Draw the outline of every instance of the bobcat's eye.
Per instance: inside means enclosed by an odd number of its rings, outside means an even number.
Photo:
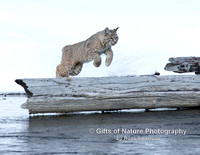
[[[118,37],[113,38],[113,37],[110,38],[114,41],[118,41]]]

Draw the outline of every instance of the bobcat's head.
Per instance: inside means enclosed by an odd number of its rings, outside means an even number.
[[[119,27],[115,28],[117,29],[110,30],[107,28],[105,28],[104,33],[104,44],[106,44],[107,46],[107,44],[111,46],[115,45],[118,41],[119,38],[117,34],[117,31]]]

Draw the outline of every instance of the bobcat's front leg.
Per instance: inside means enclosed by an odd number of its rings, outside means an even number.
[[[92,55],[92,57],[94,61],[93,63],[95,67],[99,67],[101,64],[101,58],[99,53],[97,52],[93,52]]]
[[[111,64],[113,57],[113,52],[111,48],[109,49],[105,52],[106,58],[105,64],[107,67]]]

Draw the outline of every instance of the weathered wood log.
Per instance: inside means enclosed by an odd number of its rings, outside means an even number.
[[[195,74],[200,74],[200,57],[178,57],[176,58],[169,58],[170,63],[169,63],[165,66],[165,70],[170,71],[172,71],[178,73],[195,72]]]
[[[34,79],[17,79],[16,82],[24,88],[28,96],[27,102],[22,105],[22,108],[28,109],[30,113],[44,113],[65,112],[88,111],[103,111],[110,110],[133,109],[167,108],[188,107],[200,107],[200,77],[196,75],[189,75],[185,76],[155,76],[123,77],[113,77],[91,78],[73,78],[70,82],[65,79],[67,78]]]

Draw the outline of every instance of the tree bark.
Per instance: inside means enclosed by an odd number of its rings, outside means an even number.
[[[74,77],[70,82],[65,78],[30,79],[17,79],[16,83],[20,84],[25,90],[28,96],[27,102],[22,105],[22,108],[28,109],[30,113],[43,113],[66,112],[89,111],[103,111],[110,110],[133,109],[169,108],[192,107],[200,107],[200,77],[196,75],[176,76],[142,76],[112,77],[90,78],[82,78]]]
[[[178,73],[195,72],[195,74],[200,74],[200,57],[179,57],[175,58],[171,58],[169,59],[170,63],[169,63],[165,66],[165,70],[170,71],[172,71]]]

